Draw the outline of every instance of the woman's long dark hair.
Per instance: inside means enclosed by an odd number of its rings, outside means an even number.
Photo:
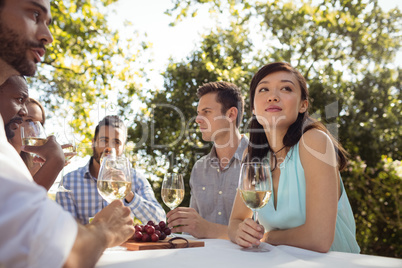
[[[308,111],[299,114],[296,120],[289,128],[283,139],[283,145],[289,148],[297,144],[304,133],[311,129],[316,129],[321,130],[328,134],[333,143],[338,156],[337,158],[338,162],[339,170],[341,170],[347,165],[347,153],[340,144],[329,132],[323,124],[315,120],[309,116]],[[252,79],[250,86],[250,109],[252,114],[254,107],[254,103],[255,91],[258,84],[263,78],[272,73],[283,71],[291,73],[295,76],[299,83],[301,90],[301,100],[308,100],[309,94],[305,78],[294,68],[290,64],[283,62],[278,62],[266,65],[257,72]],[[249,155],[248,154],[249,159],[265,159],[271,149],[263,127],[257,120],[255,116],[253,116],[250,123],[250,141],[248,149]]]

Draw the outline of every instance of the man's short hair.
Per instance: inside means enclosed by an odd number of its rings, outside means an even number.
[[[221,109],[222,114],[226,113],[228,109],[233,108],[231,107],[236,107],[238,111],[236,122],[236,127],[239,127],[243,116],[244,106],[244,100],[240,90],[237,86],[231,83],[227,82],[210,82],[205,84],[204,84],[197,89],[197,97],[200,98],[205,95],[209,93],[217,93],[216,101],[222,105],[222,111]]]
[[[0,85],[0,91],[4,91],[4,89],[5,89],[10,85],[8,84],[14,82],[15,81],[10,81],[15,78],[19,78],[25,81],[25,85],[26,83],[26,78],[22,75],[16,74],[18,75],[13,75],[9,77],[8,78],[4,83]],[[27,84],[26,87],[28,87]]]
[[[100,127],[105,126],[110,126],[115,128],[119,128],[123,130],[127,138],[127,129],[123,121],[116,115],[109,115],[111,116],[107,116],[100,121],[96,127],[94,136],[94,140],[96,140],[99,133]]]

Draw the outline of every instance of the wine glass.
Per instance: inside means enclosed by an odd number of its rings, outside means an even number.
[[[184,197],[184,187],[183,174],[169,173],[167,174],[166,174],[162,182],[161,192],[161,196],[163,201],[165,204],[167,206],[172,210],[179,206],[182,201],[183,201]]]
[[[130,167],[129,162],[127,158],[123,156],[116,156],[114,153],[109,155],[105,156],[101,164],[99,175],[97,181],[97,188],[99,193],[106,201],[110,203],[115,200],[123,199],[130,193],[131,189],[131,184]]]
[[[258,223],[258,210],[265,206],[268,202],[270,198],[272,191],[272,183],[270,167],[269,163],[257,162],[247,162],[242,164],[240,176],[239,181],[239,188],[240,195],[246,206],[253,211],[253,220]],[[269,249],[258,247],[260,246],[253,245],[253,247],[247,248],[241,248],[245,251],[260,252],[265,252],[269,251]]]
[[[73,132],[72,128],[67,126],[68,127],[65,127],[63,132],[57,133],[55,134],[57,142],[62,146],[63,152],[65,156],[65,160],[66,162],[72,159],[77,153],[77,148],[75,140],[74,132]],[[59,184],[59,185],[56,191],[59,192],[71,192],[71,190],[65,188],[63,181],[65,170],[65,168],[62,169],[61,178]]]
[[[111,156],[116,156],[116,152],[115,148],[112,148],[108,147],[104,149],[100,158],[99,164],[101,165],[103,161],[103,160],[106,156],[113,155]]]
[[[45,144],[47,140],[47,136],[44,129],[42,125],[39,121],[31,121],[29,122],[24,122],[21,126],[21,133],[22,145],[36,146],[40,146]],[[30,154],[33,158],[36,154],[30,153]]]

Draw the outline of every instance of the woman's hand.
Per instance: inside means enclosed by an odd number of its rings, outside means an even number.
[[[263,237],[264,233],[264,227],[256,222],[249,218],[248,218],[243,221],[244,222],[239,223],[235,236],[235,242],[239,245],[243,247],[250,247],[253,245],[259,246],[258,245],[262,242],[260,241]]]

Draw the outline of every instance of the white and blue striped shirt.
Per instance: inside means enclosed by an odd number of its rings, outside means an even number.
[[[60,204],[63,208],[71,213],[77,220],[83,224],[87,224],[89,221],[89,217],[92,217],[109,204],[103,199],[98,192],[97,187],[97,179],[92,176],[89,171],[89,166],[92,160],[92,157],[86,165],[65,175],[63,179],[63,186],[73,192],[57,192],[56,197],[56,202]],[[131,168],[132,180],[132,190],[134,194],[133,200],[129,203],[123,200],[124,205],[129,207],[136,218],[140,220],[145,224],[151,220],[155,222],[164,221],[166,220],[166,215],[164,210],[155,197],[152,187],[146,178],[135,170]]]

